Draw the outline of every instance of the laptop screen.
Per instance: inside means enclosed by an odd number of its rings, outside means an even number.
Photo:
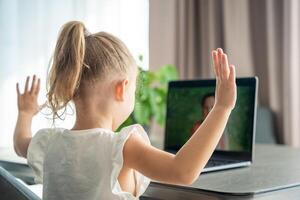
[[[179,150],[182,146],[195,132],[199,128],[214,105],[215,97],[215,80],[194,80],[190,81],[174,81],[169,83],[167,102],[167,116],[166,123],[165,146],[165,150],[175,152]],[[237,100],[236,105],[230,116],[228,123],[218,144],[216,150],[220,151],[237,152],[251,152],[252,148],[254,133],[256,101],[256,78],[241,78],[237,80]]]

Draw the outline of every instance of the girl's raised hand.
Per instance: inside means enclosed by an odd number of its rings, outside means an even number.
[[[40,89],[40,81],[39,77],[37,80],[36,75],[34,75],[32,79],[31,86],[29,89],[29,83],[30,79],[29,75],[26,79],[25,86],[23,94],[21,94],[19,87],[19,83],[16,84],[17,96],[18,108],[19,114],[25,114],[32,117],[39,112],[40,108],[40,107],[38,104],[38,96]]]
[[[215,103],[215,107],[228,109],[231,110],[234,108],[236,101],[237,95],[236,86],[236,82],[235,68],[233,65],[229,65],[228,61],[227,56],[220,47],[216,50],[212,50],[212,56],[214,69],[216,76],[216,90],[215,94],[216,98]]]

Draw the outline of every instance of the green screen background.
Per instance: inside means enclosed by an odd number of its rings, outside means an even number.
[[[190,137],[192,128],[193,128],[195,121],[199,121],[202,117],[201,103],[202,97],[209,93],[213,93],[215,91],[215,87],[208,87],[204,88],[170,88],[168,95],[168,106],[167,110],[168,114],[166,126],[166,130],[167,134],[165,140],[166,149],[170,148],[175,150],[180,148]],[[251,151],[252,135],[252,116],[254,100],[254,92],[250,87],[240,86],[237,90],[237,100],[235,108],[232,112],[224,132],[229,141],[229,151]]]

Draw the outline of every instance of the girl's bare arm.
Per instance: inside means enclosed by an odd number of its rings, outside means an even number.
[[[32,119],[34,115],[38,113],[40,108],[38,104],[37,99],[40,88],[40,79],[37,79],[35,75],[34,74],[32,81],[30,89],[29,86],[30,77],[27,77],[25,85],[24,91],[25,92],[21,93],[19,88],[19,84],[16,85],[18,105],[18,117],[14,133],[14,147],[15,151],[18,155],[26,158],[27,154],[27,150],[32,137],[31,128]]]
[[[216,147],[222,135],[231,112],[235,105],[236,99],[235,69],[233,65],[229,66],[226,54],[223,53],[222,49],[217,50],[212,52],[215,73],[217,81],[216,86],[216,99],[214,107],[205,120],[193,135],[179,151],[175,155],[162,151],[144,143],[141,137],[137,135],[132,135],[126,143],[123,151],[124,157],[124,165],[137,170],[151,179],[167,183],[176,184],[191,184],[197,179]]]

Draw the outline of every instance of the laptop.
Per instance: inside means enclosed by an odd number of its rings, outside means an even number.
[[[248,166],[252,163],[254,155],[254,147],[256,120],[257,99],[258,81],[257,77],[236,78],[237,88],[237,100],[236,105],[231,114],[223,134],[213,154],[202,172],[209,172],[240,167]],[[204,120],[214,104],[215,95],[215,88],[216,82],[214,78],[210,80],[193,80],[173,81],[169,82],[168,89],[165,133],[164,150],[175,154],[187,141],[194,133]]]

